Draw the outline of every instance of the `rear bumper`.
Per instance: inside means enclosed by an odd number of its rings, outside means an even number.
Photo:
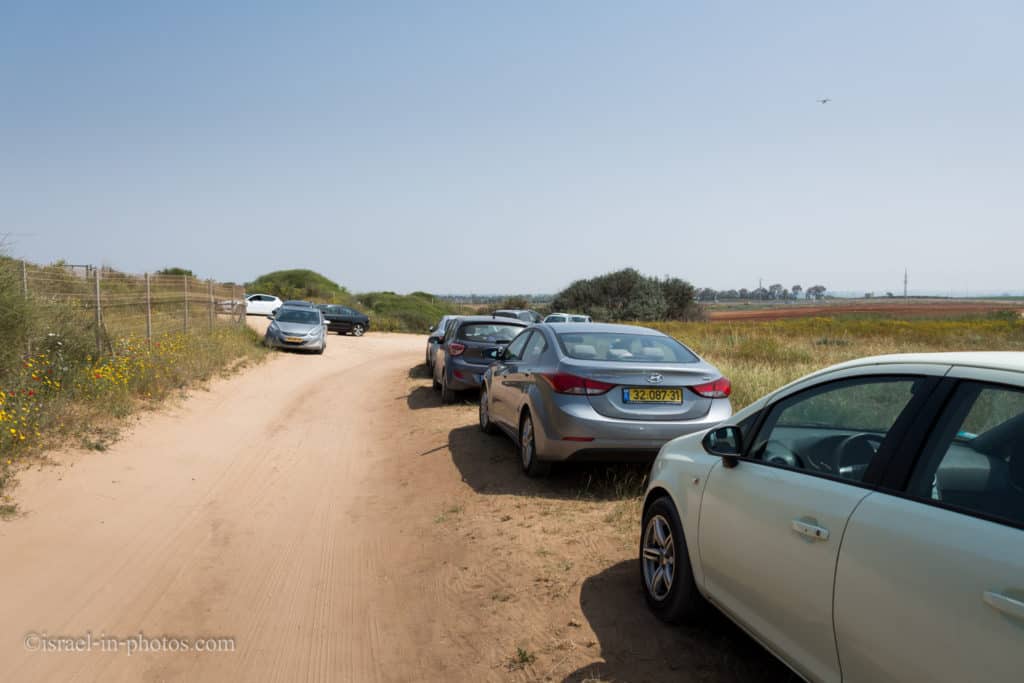
[[[480,365],[468,363],[457,358],[448,357],[449,365],[445,369],[448,374],[448,385],[451,390],[461,391],[475,389],[479,389],[482,384],[483,376],[490,365]]]
[[[677,437],[709,429],[731,416],[732,410],[728,399],[715,399],[706,415],[696,420],[669,422],[619,419],[602,416],[591,407],[587,399],[557,403],[548,411],[540,411],[535,427],[537,452],[540,459],[551,461],[578,460],[607,460],[612,461],[651,460],[665,443]]]

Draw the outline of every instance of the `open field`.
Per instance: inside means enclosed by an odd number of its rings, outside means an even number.
[[[127,435],[103,453],[75,450],[53,454],[55,465],[23,472],[16,494],[23,514],[0,526],[5,581],[0,584],[0,680],[51,680],[594,681],[787,681],[785,668],[722,617],[697,628],[669,628],[647,613],[635,562],[643,467],[563,467],[539,482],[522,476],[511,442],[479,432],[474,397],[443,407],[422,365],[424,336],[371,333],[362,339],[331,335],[324,356],[282,354],[161,411],[147,413]],[[695,323],[665,326],[732,376],[738,405],[796,375],[844,358],[886,351],[972,348],[1024,349],[1024,325],[1008,318],[950,321],[811,319],[762,323]],[[60,635],[94,634],[234,638],[229,652],[46,653],[25,650],[24,635],[31,631]]]
[[[895,299],[877,299],[831,300],[827,302],[798,302],[767,304],[763,303],[741,304],[720,304],[708,306],[708,314],[711,321],[773,320],[804,317],[861,314],[877,314],[906,318],[975,315],[1010,310],[1024,312],[1024,300],[1014,299],[973,300],[963,299]]]

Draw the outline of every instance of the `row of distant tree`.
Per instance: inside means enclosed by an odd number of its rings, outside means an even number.
[[[827,288],[822,285],[815,285],[805,289],[800,285],[793,285],[790,289],[780,284],[773,284],[766,288],[762,287],[751,290],[745,288],[724,290],[717,290],[710,288],[697,288],[696,293],[696,299],[700,302],[733,301],[758,300],[769,301],[777,301],[796,300],[802,298],[810,300],[819,300],[827,297]]]

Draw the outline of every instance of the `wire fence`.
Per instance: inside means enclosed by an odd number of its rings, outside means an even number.
[[[28,298],[66,304],[81,318],[83,326],[94,327],[97,353],[114,352],[114,340],[125,337],[143,337],[150,342],[156,337],[173,332],[206,332],[222,325],[245,325],[246,307],[243,288],[239,285],[198,279],[188,275],[150,274],[129,274],[102,267],[63,264],[43,266],[21,261],[22,292]]]

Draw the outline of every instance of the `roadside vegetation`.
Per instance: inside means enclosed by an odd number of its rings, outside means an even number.
[[[631,268],[588,279],[577,280],[555,296],[551,304],[551,310],[590,315],[594,320],[607,321],[664,321],[668,320],[689,321],[705,319],[704,309],[696,301],[696,290],[690,283],[678,278],[668,278],[662,279],[646,276]]]
[[[191,333],[177,331],[155,334],[151,345],[143,337],[129,334],[109,337],[102,354],[96,352],[96,327],[78,305],[43,296],[24,296],[18,262],[0,258],[0,515],[10,514],[14,509],[5,492],[18,465],[48,447],[67,445],[103,450],[116,435],[118,419],[142,407],[153,405],[199,382],[263,357],[265,353],[256,334],[245,325],[218,325],[210,331],[200,329]]]

